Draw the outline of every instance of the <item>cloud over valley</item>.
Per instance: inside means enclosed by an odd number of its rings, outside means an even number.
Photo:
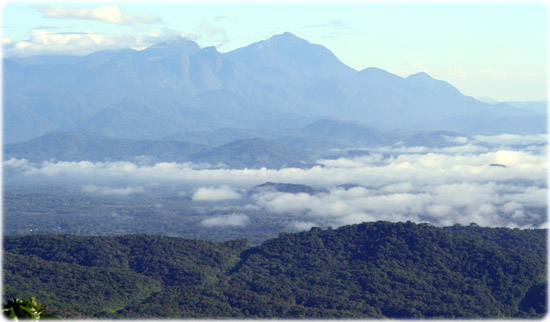
[[[234,211],[244,210],[246,215],[236,213],[204,219],[200,224],[205,227],[222,226],[242,226],[250,224],[250,216],[264,214],[289,218],[287,227],[302,229],[316,225],[329,225],[336,226],[374,220],[427,222],[442,226],[475,223],[484,226],[537,227],[546,224],[548,163],[545,144],[522,149],[509,148],[509,143],[520,142],[531,144],[540,143],[540,138],[503,137],[499,138],[486,137],[487,145],[463,145],[459,148],[403,150],[389,147],[379,149],[362,156],[319,159],[316,165],[306,169],[293,168],[273,169],[223,169],[201,168],[189,163],[159,163],[144,167],[130,162],[80,162],[46,161],[34,164],[23,159],[4,160],[4,170],[10,178],[35,178],[39,180],[64,180],[84,182],[83,192],[121,195],[144,192],[142,186],[146,183],[183,184],[195,187],[189,194],[193,202],[216,202],[229,200],[239,204]],[[309,185],[324,188],[315,193],[261,190],[246,194],[242,191],[266,182],[279,182]],[[109,180],[126,184],[121,188],[110,188]]]
[[[213,227],[244,226],[249,223],[249,219],[246,215],[238,214],[228,214],[230,215],[218,216],[202,220],[200,224],[206,227]]]
[[[194,201],[220,201],[225,200],[238,199],[242,196],[231,187],[227,185],[223,185],[217,188],[205,187],[201,187],[193,194],[192,199]]]

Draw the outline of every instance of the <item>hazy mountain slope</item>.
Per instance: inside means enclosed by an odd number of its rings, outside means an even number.
[[[365,146],[390,145],[397,141],[395,137],[388,133],[354,123],[348,122],[341,122],[330,120],[319,120],[300,129],[298,133],[307,137],[317,138],[338,143],[347,146]]]
[[[471,115],[463,115],[455,116],[445,119],[440,122],[441,128],[466,133],[473,133],[483,135],[493,135],[498,133],[517,134],[525,135],[537,133],[540,134],[544,133],[543,129],[548,127],[547,115],[530,111],[525,112],[521,109],[511,107],[503,103],[501,103],[496,106],[479,113]]]
[[[45,56],[4,59],[4,138],[7,143],[26,140],[53,131],[64,131],[88,128],[100,133],[119,137],[160,138],[181,131],[215,130],[222,127],[283,129],[302,126],[322,118],[334,118],[385,129],[438,130],[465,131],[469,133],[545,133],[546,124],[530,120],[544,119],[540,113],[506,105],[493,106],[463,95],[451,85],[422,73],[403,78],[375,68],[356,71],[342,63],[325,47],[310,43],[289,33],[285,33],[227,53],[220,53],[213,47],[201,48],[189,39],[177,39],[156,45],[141,51],[129,50],[97,52],[83,57]]]
[[[275,83],[280,83],[280,77],[288,76],[292,77],[289,81],[291,82],[306,78],[326,78],[338,76],[342,76],[347,77],[353,75],[356,71],[341,62],[331,51],[321,45],[313,44],[290,33],[286,32],[282,34],[274,36],[266,40],[254,43],[248,46],[234,50],[225,54],[229,59],[254,72],[254,76],[263,81],[271,81]]]
[[[278,133],[272,130],[258,129],[247,129],[229,128],[225,127],[210,131],[180,131],[164,138],[168,140],[175,140],[217,146],[229,143],[236,140],[258,138],[272,138]]]
[[[116,138],[118,136],[130,136],[132,129],[161,133],[169,130],[173,119],[167,113],[162,119],[166,124],[162,130],[152,127],[147,118],[162,117],[148,114],[148,107],[135,105],[125,110],[117,108],[105,109],[99,118],[90,123],[91,130],[50,133],[28,141],[4,145],[4,159],[15,158],[23,158],[35,162],[52,159],[67,161],[93,161],[118,160],[148,162],[168,161],[177,162],[190,161],[215,165],[219,163],[235,168],[254,167],[280,168],[286,166],[310,167],[316,157],[340,155],[350,149],[361,147],[396,146],[446,147],[464,144],[469,138],[463,134],[447,131],[422,132],[411,135],[386,132],[377,130],[354,123],[329,120],[321,120],[297,129],[284,131],[262,130],[247,130],[231,128],[223,128],[211,131],[181,131],[160,140],[145,140],[138,137],[124,138]],[[132,127],[109,127],[127,118],[133,118]],[[107,132],[115,138],[98,133]],[[126,104],[133,104],[129,99]]]
[[[423,132],[415,134],[411,136],[406,137],[401,141],[403,145],[408,146],[414,146],[435,147],[439,148],[446,147],[454,145],[459,145],[466,142],[469,140],[468,136],[455,132],[449,131],[434,131],[432,132]]]
[[[508,105],[528,110],[534,111],[538,113],[548,113],[548,101],[508,101],[500,102],[493,99],[489,97],[477,97],[476,99],[482,102],[491,104],[496,105],[494,104],[504,103]]]
[[[190,156],[190,160],[196,163],[207,163],[213,166],[226,166],[232,168],[259,168],[264,167],[273,169],[277,169],[287,167],[311,167],[313,161],[310,155],[304,151],[287,147],[273,140],[260,138],[239,140],[202,152]]]
[[[518,107],[524,109],[531,110],[540,113],[548,113],[548,102],[546,101],[528,101],[524,102],[510,101],[506,101],[508,102],[503,102],[511,106]]]
[[[164,140],[147,140],[113,139],[88,131],[80,131],[78,132],[66,132],[49,134],[21,143],[5,144],[3,155],[4,159],[17,158],[24,158],[33,162],[38,162],[53,159],[64,161],[103,161],[107,160],[118,161],[134,160],[138,157],[144,157],[150,161],[184,161],[190,155],[207,150],[208,146],[178,141]]]

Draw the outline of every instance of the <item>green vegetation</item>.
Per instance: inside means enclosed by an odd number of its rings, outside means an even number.
[[[72,318],[88,317],[101,318],[223,318],[268,317],[291,318],[539,318],[546,313],[546,230],[527,230],[462,226],[439,228],[426,224],[375,222],[324,230],[313,228],[309,231],[295,234],[285,233],[256,247],[249,247],[244,239],[218,243],[163,236],[132,235],[113,237],[87,237],[67,235],[33,235],[4,237],[4,298],[38,296],[55,315]]]
[[[246,203],[242,200],[232,200],[216,202],[215,206],[228,207],[226,211],[217,210],[211,203],[192,202],[190,197],[194,187],[179,185],[167,185],[159,187],[145,186],[146,193],[138,193],[126,196],[95,194],[82,192],[82,183],[69,183],[63,182],[56,184],[40,184],[13,186],[4,186],[3,205],[3,235],[52,234],[97,235],[107,235],[116,236],[132,234],[162,235],[220,242],[235,239],[247,239],[251,245],[259,245],[266,239],[276,237],[280,231],[285,231],[296,218],[295,215],[258,216],[256,211],[241,209]],[[202,220],[217,216],[231,214],[237,206],[240,213],[250,218],[250,225],[227,227],[205,227],[200,224]],[[178,195],[182,191],[186,192],[185,196]]]
[[[55,319],[56,317],[52,315],[45,313],[45,308],[40,304],[37,301],[33,296],[27,300],[20,299],[16,298],[9,300],[3,305],[3,311],[4,315],[10,319],[16,320],[23,319],[27,319],[38,320],[42,318],[47,319]]]

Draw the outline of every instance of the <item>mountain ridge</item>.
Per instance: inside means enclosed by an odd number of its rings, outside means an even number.
[[[546,313],[546,229],[526,230],[499,228],[483,228],[476,225],[443,227],[407,222],[394,223],[379,221],[325,229],[315,227],[299,233],[284,233],[255,247],[249,247],[244,239],[217,243],[173,237],[140,235],[110,236],[36,235],[4,236],[4,292],[9,296],[35,296],[46,305],[48,311],[61,317],[126,318],[392,318],[540,318]]]
[[[11,158],[24,159],[34,162],[54,159],[60,161],[144,161],[143,157],[147,157],[150,163],[163,161],[172,162],[190,162],[207,163],[213,166],[219,164],[231,167],[250,168],[293,166],[303,167],[312,166],[316,158],[321,156],[343,156],[346,150],[364,147],[401,146],[449,147],[462,144],[452,139],[471,140],[467,135],[449,131],[437,131],[403,134],[381,131],[351,122],[343,122],[325,119],[314,122],[300,128],[283,131],[275,131],[267,129],[251,129],[223,128],[212,131],[179,131],[162,139],[120,138],[98,133],[93,129],[86,129],[75,131],[49,133],[27,141],[4,144],[3,159],[7,160]]]
[[[97,52],[81,57],[68,58],[54,55],[19,58],[4,58],[4,141],[8,143],[27,140],[52,131],[67,131],[88,128],[107,135],[125,138],[155,139],[170,135],[179,130],[214,130],[225,127],[283,129],[290,124],[296,127],[324,118],[333,118],[360,123],[383,130],[437,130],[466,131],[470,134],[490,133],[495,134],[537,134],[546,132],[546,124],[540,113],[508,105],[498,108],[463,95],[452,85],[423,73],[414,74],[404,78],[376,68],[367,68],[359,72],[345,65],[328,49],[288,33],[284,33],[226,53],[219,53],[215,47],[200,48],[193,40],[182,39],[162,43],[140,51],[124,50]],[[102,119],[101,113],[114,108],[122,113],[117,122],[99,128],[93,121]],[[142,118],[133,111],[135,106],[141,106],[146,116]],[[519,114],[523,121],[510,127]]]

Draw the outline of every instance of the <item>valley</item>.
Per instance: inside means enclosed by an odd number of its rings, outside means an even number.
[[[408,56],[388,70],[375,67],[352,68],[326,47],[289,32],[258,31],[251,42],[227,49],[225,31],[204,20],[188,34],[169,29],[159,17],[122,12],[117,5],[94,8],[39,7],[42,18],[112,24],[138,32],[146,24],[161,24],[163,30],[134,38],[126,33],[115,40],[88,31],[75,33],[31,31],[29,40],[2,39],[7,55],[3,57],[3,299],[37,297],[49,312],[62,318],[136,319],[245,318],[450,319],[541,319],[547,312],[548,138],[548,104],[539,93],[530,101],[468,96],[440,77],[483,79],[502,84],[515,78],[477,60],[466,67],[426,65],[400,48],[393,48],[390,56]],[[441,48],[431,48],[427,57],[441,50],[458,62],[465,57],[487,58],[485,39],[468,55],[448,53]],[[337,26],[340,32],[358,31],[339,20],[292,29],[307,34],[307,30]],[[370,30],[359,38],[369,46],[362,60],[376,50]],[[238,25],[237,21],[219,14],[212,22]],[[211,35],[223,37],[215,46],[202,44]],[[93,49],[73,55],[74,45]],[[509,44],[493,61],[512,48],[525,48]],[[114,45],[128,41],[136,44],[122,48]],[[515,59],[505,66],[521,69]],[[516,90],[535,88],[526,82]],[[345,36],[327,33],[326,40]]]

